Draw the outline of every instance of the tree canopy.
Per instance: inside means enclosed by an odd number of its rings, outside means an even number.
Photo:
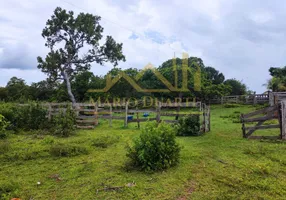
[[[46,23],[46,27],[42,30],[42,35],[46,40],[45,46],[47,46],[50,50],[45,59],[38,57],[37,59],[39,64],[38,68],[48,75],[49,79],[53,82],[59,80],[64,80],[70,100],[74,103],[76,102],[71,86],[70,82],[77,73],[87,71],[91,68],[91,63],[95,62],[102,65],[106,62],[111,62],[115,67],[118,63],[118,61],[125,61],[125,57],[122,52],[122,44],[117,43],[110,35],[106,37],[105,42],[101,42],[103,30],[103,28],[99,23],[101,18],[98,16],[86,13],[81,13],[77,16],[74,16],[74,11],[67,11],[59,7],[57,7],[50,19]]]

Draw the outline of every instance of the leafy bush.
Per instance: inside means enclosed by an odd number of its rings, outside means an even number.
[[[134,146],[127,146],[127,155],[130,159],[130,165],[134,167],[139,168],[142,170],[147,171],[162,170],[170,167],[175,165],[179,162],[179,158],[180,148],[175,139],[176,139],[175,133],[175,129],[168,125],[164,123],[159,124],[159,125],[155,122],[148,122],[144,128],[143,128],[141,133],[139,137],[134,140]]]
[[[56,115],[52,117],[52,121],[51,122],[52,125],[51,132],[54,136],[55,135],[63,137],[67,137],[71,135],[75,132],[76,128],[75,129],[76,117],[74,111],[73,112],[72,108],[68,107],[65,111],[60,111],[59,114]]]
[[[43,108],[40,104],[36,103],[31,103],[27,105],[21,105],[21,106],[14,104],[1,104],[0,109],[1,114],[11,123],[10,129],[14,129],[15,130],[19,129],[28,130],[35,130],[45,128],[47,127],[47,119],[46,117],[47,113],[47,109]]]
[[[92,146],[103,148],[107,148],[109,146],[113,145],[113,144],[118,142],[119,140],[119,138],[114,136],[108,135],[104,135],[106,136],[103,136],[96,138],[92,140]]]
[[[85,147],[77,145],[69,144],[55,144],[50,147],[50,154],[57,157],[68,157],[75,156],[83,154],[88,154],[88,149]]]
[[[176,127],[177,127],[177,135],[180,136],[196,136],[200,135],[200,120],[199,115],[189,115],[185,117],[179,119],[179,122]]]
[[[7,135],[6,129],[9,124],[6,120],[4,116],[0,114],[0,139],[4,139],[8,136]]]

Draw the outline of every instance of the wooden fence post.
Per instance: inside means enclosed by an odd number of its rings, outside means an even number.
[[[112,104],[110,104],[110,109],[109,122],[109,126],[112,127]]]
[[[139,116],[138,107],[136,107],[136,111],[137,123],[137,127],[140,128],[140,123]]]
[[[124,127],[128,127],[128,102],[126,102],[125,107],[125,114]]]
[[[286,101],[282,101],[281,103],[281,107],[280,112],[281,113],[279,117],[281,118],[280,121],[281,121],[280,126],[281,124],[281,138],[282,140],[286,140],[286,115],[285,117],[286,113]]]
[[[159,100],[157,107],[157,111],[156,120],[158,123],[162,120],[160,119],[161,117],[161,102]]]
[[[96,102],[95,105],[95,125],[98,125],[98,102]]]
[[[244,116],[245,115],[241,114],[240,119],[242,124],[242,128],[243,138],[246,138],[246,133],[244,120]]]

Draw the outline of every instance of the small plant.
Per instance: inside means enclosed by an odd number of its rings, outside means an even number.
[[[107,147],[112,145],[118,142],[119,140],[119,138],[114,136],[106,135],[105,136],[101,136],[92,140],[92,146],[103,148],[107,148]]]
[[[176,141],[175,130],[171,126],[164,123],[160,123],[159,125],[155,122],[148,122],[144,128],[143,128],[139,138],[134,140],[134,145],[130,147],[129,145],[127,148],[127,157],[130,158],[130,165],[145,171],[153,171],[166,169],[177,164],[179,161],[179,154],[181,149]]]
[[[9,124],[3,115],[0,114],[0,139],[5,139],[7,136],[6,128],[7,128]]]
[[[0,199],[10,199],[14,197],[18,197],[19,196],[18,192],[19,194],[19,188],[20,190],[19,184],[13,181],[8,181],[10,182],[6,181],[8,182],[1,182],[0,185]]]
[[[76,128],[75,127],[76,117],[74,112],[71,107],[69,107],[64,111],[60,111],[58,115],[53,116],[51,124],[52,124],[51,132],[54,136],[55,135],[63,137],[67,137],[71,135],[75,132]]]
[[[53,136],[48,136],[44,137],[44,139],[40,142],[43,144],[54,144],[55,141]]]
[[[55,144],[50,147],[50,153],[52,156],[59,157],[68,157],[75,156],[83,154],[88,154],[88,149],[82,146],[69,144]]]
[[[180,136],[196,136],[200,135],[200,122],[199,115],[189,115],[185,117],[179,119],[179,123],[176,125],[177,129],[177,135]]]
[[[3,154],[9,151],[10,147],[10,144],[6,141],[0,141],[0,154]]]

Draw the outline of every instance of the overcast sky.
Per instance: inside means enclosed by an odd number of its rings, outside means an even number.
[[[225,74],[226,78],[235,78],[244,82],[250,89],[259,92],[263,92],[267,89],[262,85],[270,78],[268,70],[270,66],[281,67],[286,65],[286,1],[280,0],[265,1],[261,0],[178,0],[173,1],[161,0],[122,0],[118,1],[104,0],[85,0],[81,1],[71,0],[0,0],[0,86],[5,86],[7,82],[13,75],[25,79],[28,84],[45,79],[45,75],[37,69],[36,56],[45,56],[48,50],[44,45],[44,40],[41,35],[41,31],[57,6],[79,13],[80,12],[89,12],[102,17],[101,24],[104,28],[104,34],[113,36],[117,42],[123,43],[123,50],[127,60],[125,63],[120,63],[119,68],[142,68],[149,62],[158,67],[163,61],[172,58],[175,51],[176,57],[181,57],[182,52],[186,52],[191,56],[196,56],[202,58],[206,66],[212,66]],[[103,75],[113,67],[109,65],[101,66],[94,64],[92,70],[96,74]]]

